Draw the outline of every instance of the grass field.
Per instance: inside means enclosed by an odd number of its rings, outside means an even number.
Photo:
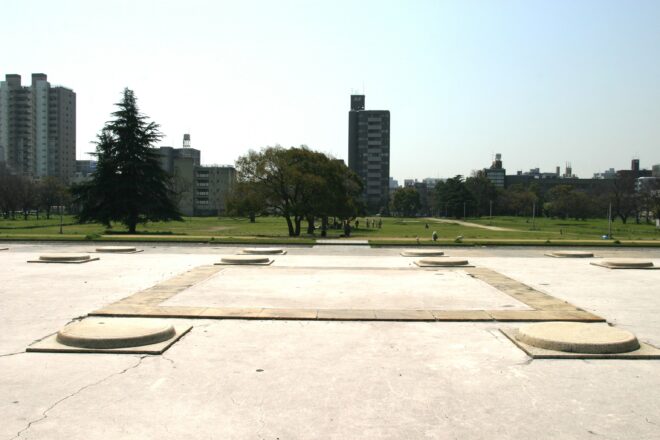
[[[608,232],[607,220],[599,219],[580,221],[537,218],[532,225],[531,219],[516,217],[494,217],[496,218],[466,219],[467,224],[451,219],[416,218],[382,218],[382,228],[366,228],[366,218],[360,218],[360,228],[353,229],[352,238],[367,239],[373,244],[411,244],[416,243],[432,245],[431,235],[434,230],[439,234],[439,244],[456,244],[456,237],[463,236],[462,244],[583,244],[596,245],[629,244],[660,245],[660,232],[654,225],[629,223],[625,225],[616,220],[612,226],[613,240],[603,240],[602,236]],[[128,235],[120,224],[109,230],[98,224],[76,224],[72,216],[64,216],[61,235],[59,218],[0,220],[0,240],[84,240],[141,241],[248,242],[312,244],[315,238],[320,238],[320,231],[314,236],[305,235],[289,239],[284,219],[277,217],[258,217],[256,224],[240,218],[188,217],[182,222],[151,223],[140,227],[138,234]],[[329,230],[327,238],[335,238],[342,234],[342,230]]]

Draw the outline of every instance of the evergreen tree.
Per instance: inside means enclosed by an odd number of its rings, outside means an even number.
[[[90,182],[77,186],[73,192],[81,206],[78,218],[80,222],[99,222],[110,228],[112,222],[121,222],[127,227],[129,233],[135,233],[137,224],[153,221],[183,220],[173,201],[173,191],[168,184],[169,176],[160,166],[158,153],[152,146],[162,138],[158,125],[139,112],[134,93],[128,89],[124,89],[122,101],[116,104],[119,109],[113,113],[114,119],[106,123],[96,141],[97,150],[95,154],[98,164]]]

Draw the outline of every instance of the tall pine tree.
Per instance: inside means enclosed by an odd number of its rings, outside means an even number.
[[[96,146],[97,168],[90,181],[75,188],[73,192],[82,207],[77,219],[82,222],[99,222],[110,228],[112,222],[124,223],[130,233],[135,233],[137,224],[143,224],[149,221],[183,220],[173,200],[173,192],[168,184],[169,176],[160,166],[158,153],[152,146],[162,138],[158,125],[139,112],[134,93],[128,89],[124,89],[122,101],[116,104],[119,109],[113,113],[114,119],[108,122],[97,137]]]

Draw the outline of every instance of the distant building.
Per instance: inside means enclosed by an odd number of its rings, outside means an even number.
[[[349,115],[348,165],[362,180],[364,185],[363,196],[367,209],[371,213],[386,212],[389,200],[390,154],[390,112],[386,110],[365,110],[365,95],[351,95],[351,107]]]
[[[390,190],[395,189],[397,189],[399,186],[398,181],[392,177],[389,177],[389,186]]]
[[[646,176],[648,177],[640,177],[636,179],[635,184],[635,188],[637,192],[644,191],[650,191],[656,195],[660,190],[660,177]]]
[[[600,173],[594,173],[593,178],[596,179],[612,179],[616,178],[616,172],[614,168],[610,168],[610,169],[604,171]]]
[[[415,185],[419,182],[415,179],[404,179],[404,185],[402,185],[406,188],[411,187],[415,187]]]
[[[500,188],[504,188],[505,184],[505,179],[506,171],[503,167],[502,162],[502,156],[500,153],[496,153],[495,159],[492,163],[490,168],[485,168],[483,171],[485,176],[492,182],[495,187]]]
[[[439,182],[444,181],[444,179],[438,178],[429,178],[431,177],[423,179],[423,182],[427,187],[430,190],[435,188]]]
[[[72,183],[81,183],[89,180],[92,178],[92,174],[96,171],[97,165],[97,161],[93,160],[76,160],[76,169],[74,175],[71,180]]]
[[[233,187],[236,180],[236,171],[233,166],[227,165],[202,166],[200,150],[192,148],[190,142],[190,134],[185,134],[183,142],[183,148],[160,147],[161,165],[164,170],[173,176],[174,188],[177,195],[177,203],[180,211],[186,216],[202,216],[223,215],[225,210],[226,197]]]
[[[57,177],[66,182],[71,180],[76,170],[76,94],[66,87],[51,87],[46,74],[34,73],[30,86],[21,86],[21,76],[16,74],[7,74],[5,81],[0,82],[0,162],[4,162],[11,172],[33,178],[41,178],[49,176]]]
[[[652,166],[652,176],[655,177],[660,177],[660,164],[657,164]]]

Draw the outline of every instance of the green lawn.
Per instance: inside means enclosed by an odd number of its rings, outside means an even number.
[[[419,239],[419,244],[454,244],[457,236],[463,236],[462,244],[586,244],[601,245],[618,244],[611,240],[603,240],[602,235],[608,232],[607,220],[597,219],[582,221],[537,218],[532,226],[531,219],[516,217],[496,217],[492,218],[467,218],[467,222],[507,229],[503,230],[492,230],[456,223],[450,219],[446,224],[430,218],[382,218],[382,228],[366,228],[366,218],[360,218],[360,228],[353,229],[352,238],[367,239],[374,244],[414,244]],[[314,236],[305,235],[306,227],[303,223],[303,237],[289,239],[285,220],[279,217],[259,217],[255,224],[241,218],[188,217],[182,222],[158,222],[139,227],[137,235],[127,235],[122,225],[116,225],[110,230],[99,224],[77,224],[72,216],[63,216],[63,233],[59,235],[60,223],[59,217],[23,220],[0,220],[0,240],[22,239],[53,240],[120,240],[161,241],[290,243],[311,244],[315,238],[320,238],[320,231]],[[643,242],[637,244],[660,245],[660,232],[653,225],[628,223],[624,225],[619,221],[614,221],[612,230],[614,238],[624,244],[631,241]],[[328,230],[328,239],[337,237],[344,231]],[[439,243],[433,243],[430,236],[434,230],[439,234]]]

